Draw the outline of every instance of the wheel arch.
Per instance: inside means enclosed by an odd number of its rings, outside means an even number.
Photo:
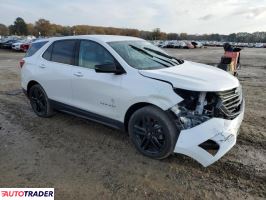
[[[29,91],[32,86],[37,84],[41,85],[37,82],[38,81],[32,80],[28,82],[27,87],[27,95],[29,95]]]
[[[136,103],[130,106],[127,111],[124,118],[124,129],[127,133],[128,131],[128,125],[130,118],[135,111],[137,111],[137,110],[149,105],[153,105],[153,104],[145,102],[138,102],[140,103]]]
[[[147,102],[139,102],[137,103],[136,103],[130,106],[127,111],[124,118],[124,129],[127,133],[128,131],[128,124],[130,119],[134,112],[144,107],[149,106],[153,106],[161,109],[163,109],[158,106],[154,104]]]

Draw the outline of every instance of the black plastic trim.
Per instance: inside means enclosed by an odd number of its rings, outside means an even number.
[[[214,156],[216,155],[220,148],[219,144],[216,142],[212,140],[208,140],[204,142],[199,145],[197,145],[206,151]]]
[[[124,123],[121,122],[117,120],[112,119],[87,111],[71,106],[60,102],[49,99],[50,102],[53,109],[58,110],[65,113],[73,115],[79,117],[97,122],[111,127],[117,129],[124,131]]]
[[[219,148],[219,144],[216,142],[212,140],[208,140],[204,142],[199,145],[201,148],[209,150],[211,149],[212,150],[218,150]]]

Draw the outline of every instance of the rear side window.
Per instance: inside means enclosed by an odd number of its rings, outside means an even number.
[[[41,47],[45,45],[48,41],[41,41],[43,42],[38,42],[32,43],[30,47],[25,56],[25,57],[29,57],[35,54]]]
[[[69,64],[73,65],[74,63],[75,54],[74,49],[75,51],[75,45],[76,41],[74,40],[60,40],[62,41],[58,41],[54,42],[52,50],[51,59],[51,61],[67,64]],[[47,54],[49,55],[49,51]]]

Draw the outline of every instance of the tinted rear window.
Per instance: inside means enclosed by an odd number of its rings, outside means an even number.
[[[53,47],[51,58],[51,61],[67,64],[74,64],[74,54],[75,45],[76,41],[74,40],[60,40],[62,41],[58,41],[54,42]]]
[[[48,41],[41,41],[43,42],[38,42],[32,43],[30,47],[25,56],[25,57],[29,57],[35,54],[41,47],[45,45]]]
[[[46,50],[42,56],[43,58],[49,61],[51,60],[51,56],[53,45],[53,44],[49,46]]]

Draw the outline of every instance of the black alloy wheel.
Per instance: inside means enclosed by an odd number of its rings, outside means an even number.
[[[166,112],[157,107],[153,106],[147,106],[138,110],[132,115],[130,119],[128,128],[130,137],[133,143],[137,149],[143,154],[149,157],[157,159],[162,159],[170,155],[173,151],[177,140],[177,136],[179,132],[172,118],[168,116]]]
[[[136,137],[136,141],[138,145],[142,150],[152,154],[158,154],[164,148],[165,142],[165,136],[162,125],[154,118],[154,117],[146,115],[139,119],[133,127],[133,131]]]
[[[29,97],[31,105],[33,110],[38,116],[43,117],[49,117],[53,115],[54,113],[51,107],[47,96],[43,88],[38,84],[36,84],[31,87],[29,91]]]

